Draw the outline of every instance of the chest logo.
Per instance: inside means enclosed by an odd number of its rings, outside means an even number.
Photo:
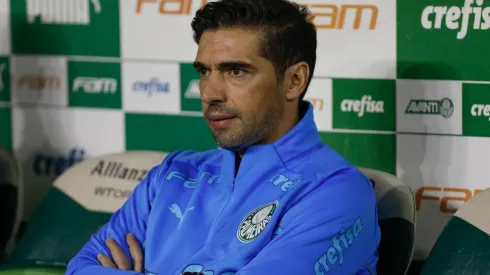
[[[194,208],[195,207],[187,208],[184,213],[177,204],[172,204],[172,205],[169,209],[179,220],[179,224],[178,229],[180,230],[181,225],[184,220],[186,213],[193,210]]]
[[[237,236],[240,241],[244,243],[248,243],[255,239],[259,234],[263,232],[270,220],[278,205],[278,200],[273,202],[262,206],[254,210],[247,215],[242,221],[237,232]]]

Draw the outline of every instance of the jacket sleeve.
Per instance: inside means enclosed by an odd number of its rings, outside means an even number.
[[[376,199],[370,183],[363,175],[351,169],[350,172],[335,175],[318,186],[287,211],[279,222],[279,226],[272,240],[245,267],[238,271],[236,275],[257,275],[274,274],[293,275],[297,274],[328,275],[376,274],[375,268],[378,257],[377,249],[380,241],[380,233],[377,218]]]
[[[105,239],[110,237],[114,239],[120,246],[126,255],[132,268],[133,265],[126,240],[126,235],[131,232],[141,245],[144,242],[146,233],[146,227],[153,200],[158,192],[163,179],[164,174],[176,153],[172,153],[167,156],[160,165],[154,167],[149,171],[147,175],[135,188],[132,194],[122,207],[114,213],[108,222],[96,233],[92,235],[90,239],[81,249],[69,263],[66,270],[65,275],[129,275],[142,274],[134,271],[126,271],[110,268],[103,267],[97,259],[97,254],[100,253],[111,257],[110,251],[105,244]]]

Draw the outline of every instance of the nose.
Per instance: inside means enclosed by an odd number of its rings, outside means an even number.
[[[218,72],[213,72],[206,79],[202,79],[200,82],[201,98],[204,103],[210,104],[214,102],[222,102],[226,101],[226,86],[223,79]]]

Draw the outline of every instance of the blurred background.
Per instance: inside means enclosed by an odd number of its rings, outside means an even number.
[[[68,168],[88,158],[130,150],[152,150],[168,152],[185,149],[205,150],[217,147],[202,117],[197,75],[192,67],[197,48],[192,39],[190,24],[194,13],[207,0],[0,0],[0,146],[13,153],[20,165],[23,187],[3,185],[0,173],[0,198],[4,224],[13,217],[8,205],[16,202],[15,190],[21,190],[21,231],[55,179]],[[435,16],[438,7],[444,6],[459,11],[467,1],[459,0],[296,0],[312,9],[318,31],[317,68],[306,98],[313,103],[316,123],[323,141],[339,152],[355,165],[380,170],[394,175],[410,186],[416,197],[417,222],[414,259],[424,261],[446,223],[459,207],[481,190],[490,187],[485,161],[490,153],[490,97],[487,46],[490,25],[477,12],[466,16]]]

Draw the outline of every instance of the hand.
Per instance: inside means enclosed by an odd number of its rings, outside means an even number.
[[[114,263],[110,257],[102,254],[98,254],[97,257],[102,266],[114,268],[124,270],[130,270],[130,265],[128,260],[126,256],[118,244],[112,239],[108,238],[105,242],[111,253],[114,260]],[[134,271],[138,272],[143,273],[143,254],[139,243],[132,234],[127,234],[126,241],[129,247],[130,254],[133,261]]]

